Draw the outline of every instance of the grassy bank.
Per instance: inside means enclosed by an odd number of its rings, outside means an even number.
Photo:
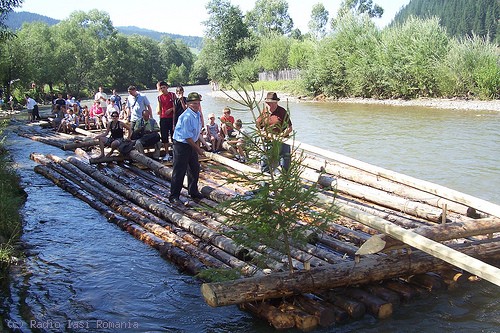
[[[9,266],[15,253],[14,243],[20,238],[22,228],[21,219],[19,212],[20,207],[25,200],[25,191],[19,186],[19,178],[14,171],[12,164],[7,151],[4,146],[5,139],[4,132],[9,120],[5,120],[0,123],[0,213],[0,268],[3,272]]]

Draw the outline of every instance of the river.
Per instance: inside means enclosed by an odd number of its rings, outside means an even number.
[[[29,197],[22,211],[25,220],[22,242],[26,249],[26,260],[13,268],[8,287],[2,301],[6,321],[4,327],[23,332],[276,332],[267,323],[239,310],[236,306],[212,308],[205,304],[200,294],[200,283],[195,279],[178,271],[176,267],[159,257],[157,252],[124,232],[83,203],[33,171],[35,164],[29,158],[30,152],[51,153],[61,156],[68,154],[58,149],[11,134],[7,143]],[[355,104],[292,102],[289,106],[297,140],[386,168],[443,185],[500,204],[500,112],[486,111],[463,111],[410,107],[395,107]],[[377,320],[367,314],[362,320],[335,327],[319,328],[316,332],[500,332],[500,311],[499,288],[487,282],[470,283],[453,291],[437,292],[398,307],[390,319]],[[197,91],[204,95],[202,104],[205,117],[211,112],[221,115],[223,106],[236,107],[234,103],[225,99],[209,97],[209,86],[186,87],[186,92]],[[246,121],[252,118],[247,111],[233,109],[233,115]],[[148,98],[155,104],[155,91],[147,91]]]

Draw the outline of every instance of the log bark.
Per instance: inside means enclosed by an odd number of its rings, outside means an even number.
[[[383,177],[379,177],[373,174],[354,167],[326,160],[321,160],[309,157],[304,159],[304,165],[319,171],[323,171],[337,178],[339,177],[365,185],[390,193],[396,194],[401,197],[407,198],[413,201],[423,202],[438,208],[442,208],[445,203],[448,207],[448,209],[463,215],[467,215],[467,206],[442,198],[436,195],[425,192],[413,187],[408,186]]]
[[[330,303],[340,308],[346,312],[351,318],[355,319],[359,319],[363,317],[366,312],[366,308],[364,304],[358,301],[351,299],[345,297],[340,295],[334,290],[326,291],[316,294],[321,298]]]
[[[407,302],[421,295],[420,291],[416,288],[415,287],[401,281],[393,280],[388,280],[383,283],[383,286],[399,294],[402,299],[402,300]]]
[[[333,325],[335,322],[335,313],[332,307],[327,307],[324,303],[314,300],[309,297],[303,295],[299,295],[294,298],[294,303],[301,307],[304,311],[317,317],[320,325],[326,327]]]
[[[343,291],[344,294],[348,296],[356,299],[365,304],[368,311],[377,318],[382,319],[389,318],[392,314],[393,310],[393,306],[391,303],[371,294],[360,289],[354,288],[350,288]]]
[[[95,139],[91,140],[89,140],[78,142],[71,143],[65,144],[63,146],[63,150],[74,150],[77,148],[89,147],[98,145],[99,143],[99,141]]]
[[[242,279],[223,283],[207,283],[202,285],[201,290],[205,300],[210,306],[221,306],[259,300],[290,296],[295,294],[316,292],[341,286],[368,283],[402,276],[421,273],[449,267],[447,263],[437,258],[422,252],[416,251],[410,255],[400,256],[390,256],[371,258],[365,258],[358,264],[351,261],[330,266],[315,268],[308,271],[300,271],[292,274],[286,273],[276,273],[269,276]],[[500,256],[499,250],[500,242],[491,242],[483,244],[477,244],[459,247],[461,251],[467,254],[475,254],[480,253],[479,257],[496,257]]]
[[[429,291],[441,290],[446,289],[446,286],[444,282],[441,277],[438,276],[433,274],[417,274],[411,276],[407,279],[409,283],[414,284],[425,289]]]
[[[281,311],[277,308],[265,302],[259,302],[257,303],[245,303],[241,305],[241,308],[259,317],[268,321],[274,328],[279,329],[287,329],[295,327],[295,320],[293,315],[285,313]]]
[[[319,323],[319,319],[315,316],[307,313],[291,303],[284,302],[280,304],[279,308],[281,311],[292,315],[295,321],[295,324],[297,328],[303,331],[309,331],[313,330],[317,327]]]

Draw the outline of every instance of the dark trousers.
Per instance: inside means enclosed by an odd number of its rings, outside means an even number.
[[[173,167],[170,198],[179,198],[181,190],[183,186],[183,180],[187,172],[188,184],[188,193],[192,196],[199,195],[198,183],[200,168],[198,157],[198,153],[188,144],[174,141],[173,150]]]
[[[283,143],[282,143],[280,148],[279,157],[279,164],[282,168],[282,169],[286,171],[289,169],[291,161],[291,148],[289,144]],[[269,173],[270,171],[270,166],[268,161],[265,157],[261,157],[261,172],[265,172]],[[276,169],[278,165],[271,165],[272,169]],[[264,149],[268,150],[271,148],[269,147],[264,147]]]

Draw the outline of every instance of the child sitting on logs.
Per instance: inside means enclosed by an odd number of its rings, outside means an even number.
[[[235,156],[235,160],[243,163],[247,163],[246,155],[244,150],[245,142],[247,136],[246,131],[242,126],[242,122],[240,118],[234,122],[234,131],[236,134],[235,138],[223,142],[223,148],[227,150]]]

